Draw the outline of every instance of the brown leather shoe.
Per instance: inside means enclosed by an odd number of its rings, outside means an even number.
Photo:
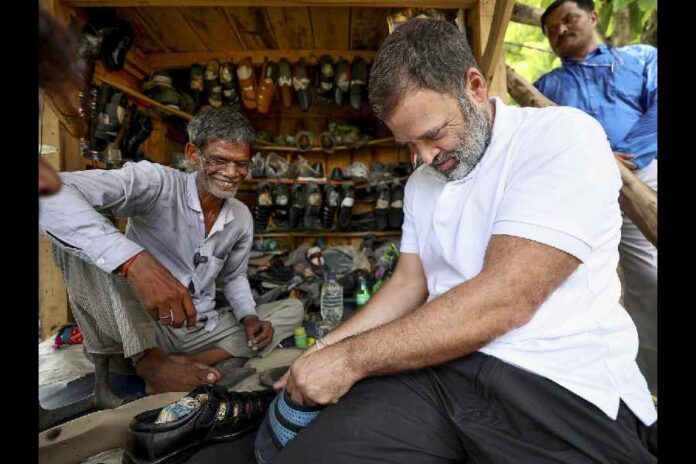
[[[239,65],[237,69],[237,74],[240,88],[242,92],[243,102],[244,106],[249,109],[254,109],[257,107],[256,92],[256,81],[254,68],[250,58],[245,58]]]
[[[278,64],[279,71],[278,84],[280,88],[281,97],[283,105],[287,108],[291,107],[293,99],[292,94],[293,94],[292,85],[292,68],[290,62],[286,58],[282,58]]]
[[[275,63],[266,61],[262,67],[261,76],[261,81],[258,88],[257,95],[257,107],[259,112],[263,114],[267,113],[271,104],[272,99],[275,92],[278,72],[277,67]]]

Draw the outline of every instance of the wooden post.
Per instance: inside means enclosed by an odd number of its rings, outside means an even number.
[[[472,29],[472,50],[477,60],[481,60],[489,37],[495,6],[495,0],[479,0],[478,4],[466,16]],[[493,96],[497,96],[507,103],[508,97],[506,79],[504,54],[501,54],[494,64],[493,77],[492,81],[488,82],[489,90],[489,94]]]
[[[62,274],[53,262],[49,240],[44,237],[39,237],[39,315],[41,326],[41,335],[42,339],[49,337],[62,325],[71,320],[67,296]],[[42,155],[56,170],[61,170],[60,141],[60,128],[58,117],[48,105],[42,104],[43,112],[39,130],[39,142],[52,154]]]

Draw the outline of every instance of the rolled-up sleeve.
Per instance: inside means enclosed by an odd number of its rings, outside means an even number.
[[[233,310],[235,317],[238,321],[249,315],[257,316],[256,306],[247,276],[248,259],[253,241],[253,225],[250,214],[246,220],[239,239],[235,244],[228,256],[223,271],[220,275],[218,280],[229,303]]]
[[[122,169],[108,170],[93,170],[60,174],[63,185],[58,193],[40,200],[39,230],[68,251],[110,273],[132,256],[144,250],[142,246],[127,238],[100,212],[110,212],[117,217],[128,217],[148,213],[154,206],[162,190],[162,174],[155,164],[144,161],[139,163],[127,163]]]

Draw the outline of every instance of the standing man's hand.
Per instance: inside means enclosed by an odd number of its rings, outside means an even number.
[[[136,295],[140,301],[153,318],[163,325],[170,325],[177,328],[186,324],[187,327],[194,327],[196,322],[196,310],[187,288],[180,283],[176,278],[151,255],[146,252],[141,252],[128,266],[127,278],[134,284]]]
[[[613,151],[615,158],[623,164],[628,168],[633,171],[637,169],[637,165],[631,161],[636,155],[632,154],[622,153],[623,152]]]
[[[273,336],[274,330],[271,323],[267,321],[260,321],[257,316],[253,315],[245,316],[241,321],[244,327],[248,341],[248,347],[253,351],[258,351],[262,350],[271,343]]]

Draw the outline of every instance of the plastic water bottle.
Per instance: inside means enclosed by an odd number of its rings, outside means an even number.
[[[323,320],[337,326],[341,321],[343,314],[343,288],[336,280],[335,274],[331,272],[327,272],[325,275],[325,280],[321,289],[321,304],[320,311]]]
[[[359,279],[358,289],[357,290],[355,296],[358,309],[363,307],[369,300],[371,296],[368,287],[367,281],[364,275],[361,275]]]

